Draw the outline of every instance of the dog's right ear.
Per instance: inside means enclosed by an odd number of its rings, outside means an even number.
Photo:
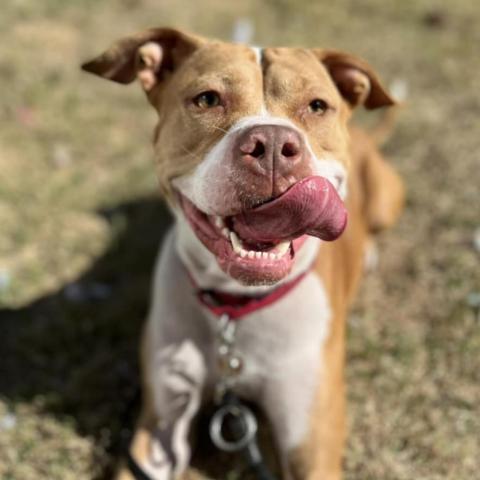
[[[153,28],[137,34],[118,40],[104,53],[90,61],[83,64],[81,69],[119,83],[128,84],[138,78],[144,90],[148,92],[171,73],[182,61],[206,41],[198,37],[177,30],[168,28]]]

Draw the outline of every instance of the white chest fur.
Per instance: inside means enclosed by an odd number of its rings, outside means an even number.
[[[238,382],[238,393],[261,406],[269,417],[281,451],[286,452],[300,443],[308,428],[308,419],[316,389],[321,378],[321,361],[322,345],[328,334],[330,317],[330,310],[324,288],[319,278],[311,272],[293,290],[276,302],[245,317],[238,321],[235,346],[244,363],[244,368]],[[218,318],[201,306],[197,298],[191,282],[174,249],[174,233],[170,232],[165,241],[157,267],[153,292],[153,302],[149,317],[149,339],[152,356],[149,371],[150,381],[157,399],[164,398],[165,383],[159,378],[158,359],[165,357],[161,353],[169,349],[175,352],[175,369],[184,368],[190,377],[199,371],[205,372],[195,382],[199,389],[217,382],[216,357]],[[197,351],[197,355],[191,355],[183,362],[178,358],[181,347],[186,342]],[[192,365],[192,358],[196,358],[201,365]]]
[[[309,274],[301,283],[286,296],[270,306],[260,310],[239,321],[236,338],[236,348],[244,363],[244,370],[239,379],[238,389],[240,393],[258,402],[268,414],[277,438],[287,450],[296,446],[300,443],[305,433],[315,391],[321,376],[321,361],[322,345],[328,334],[330,314],[328,303],[323,286],[317,275]]]

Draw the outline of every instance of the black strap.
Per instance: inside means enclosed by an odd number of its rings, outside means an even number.
[[[134,459],[131,454],[128,450],[126,454],[127,466],[128,468],[135,479],[136,480],[152,480],[150,476],[145,473],[144,471],[138,464]]]
[[[276,480],[276,478],[267,467],[262,459],[261,463],[252,464],[248,466],[245,472],[245,477],[249,473],[254,475],[258,480]]]

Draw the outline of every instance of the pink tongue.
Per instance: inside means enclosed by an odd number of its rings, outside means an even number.
[[[345,228],[347,220],[347,210],[332,184],[325,177],[315,176],[310,176],[298,182],[282,195],[269,202],[251,210],[244,212],[233,217],[233,227],[239,236],[250,243],[257,242],[277,242],[296,238],[304,234],[308,234],[329,241],[337,239]]]

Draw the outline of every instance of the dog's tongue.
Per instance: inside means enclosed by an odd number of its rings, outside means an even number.
[[[326,178],[318,176],[310,176],[298,182],[283,194],[275,199],[256,208],[244,212],[233,217],[233,227],[239,236],[250,243],[259,242],[277,242],[294,239],[304,234],[308,234],[329,241],[337,239],[345,228],[347,220],[347,211],[335,188]]]

